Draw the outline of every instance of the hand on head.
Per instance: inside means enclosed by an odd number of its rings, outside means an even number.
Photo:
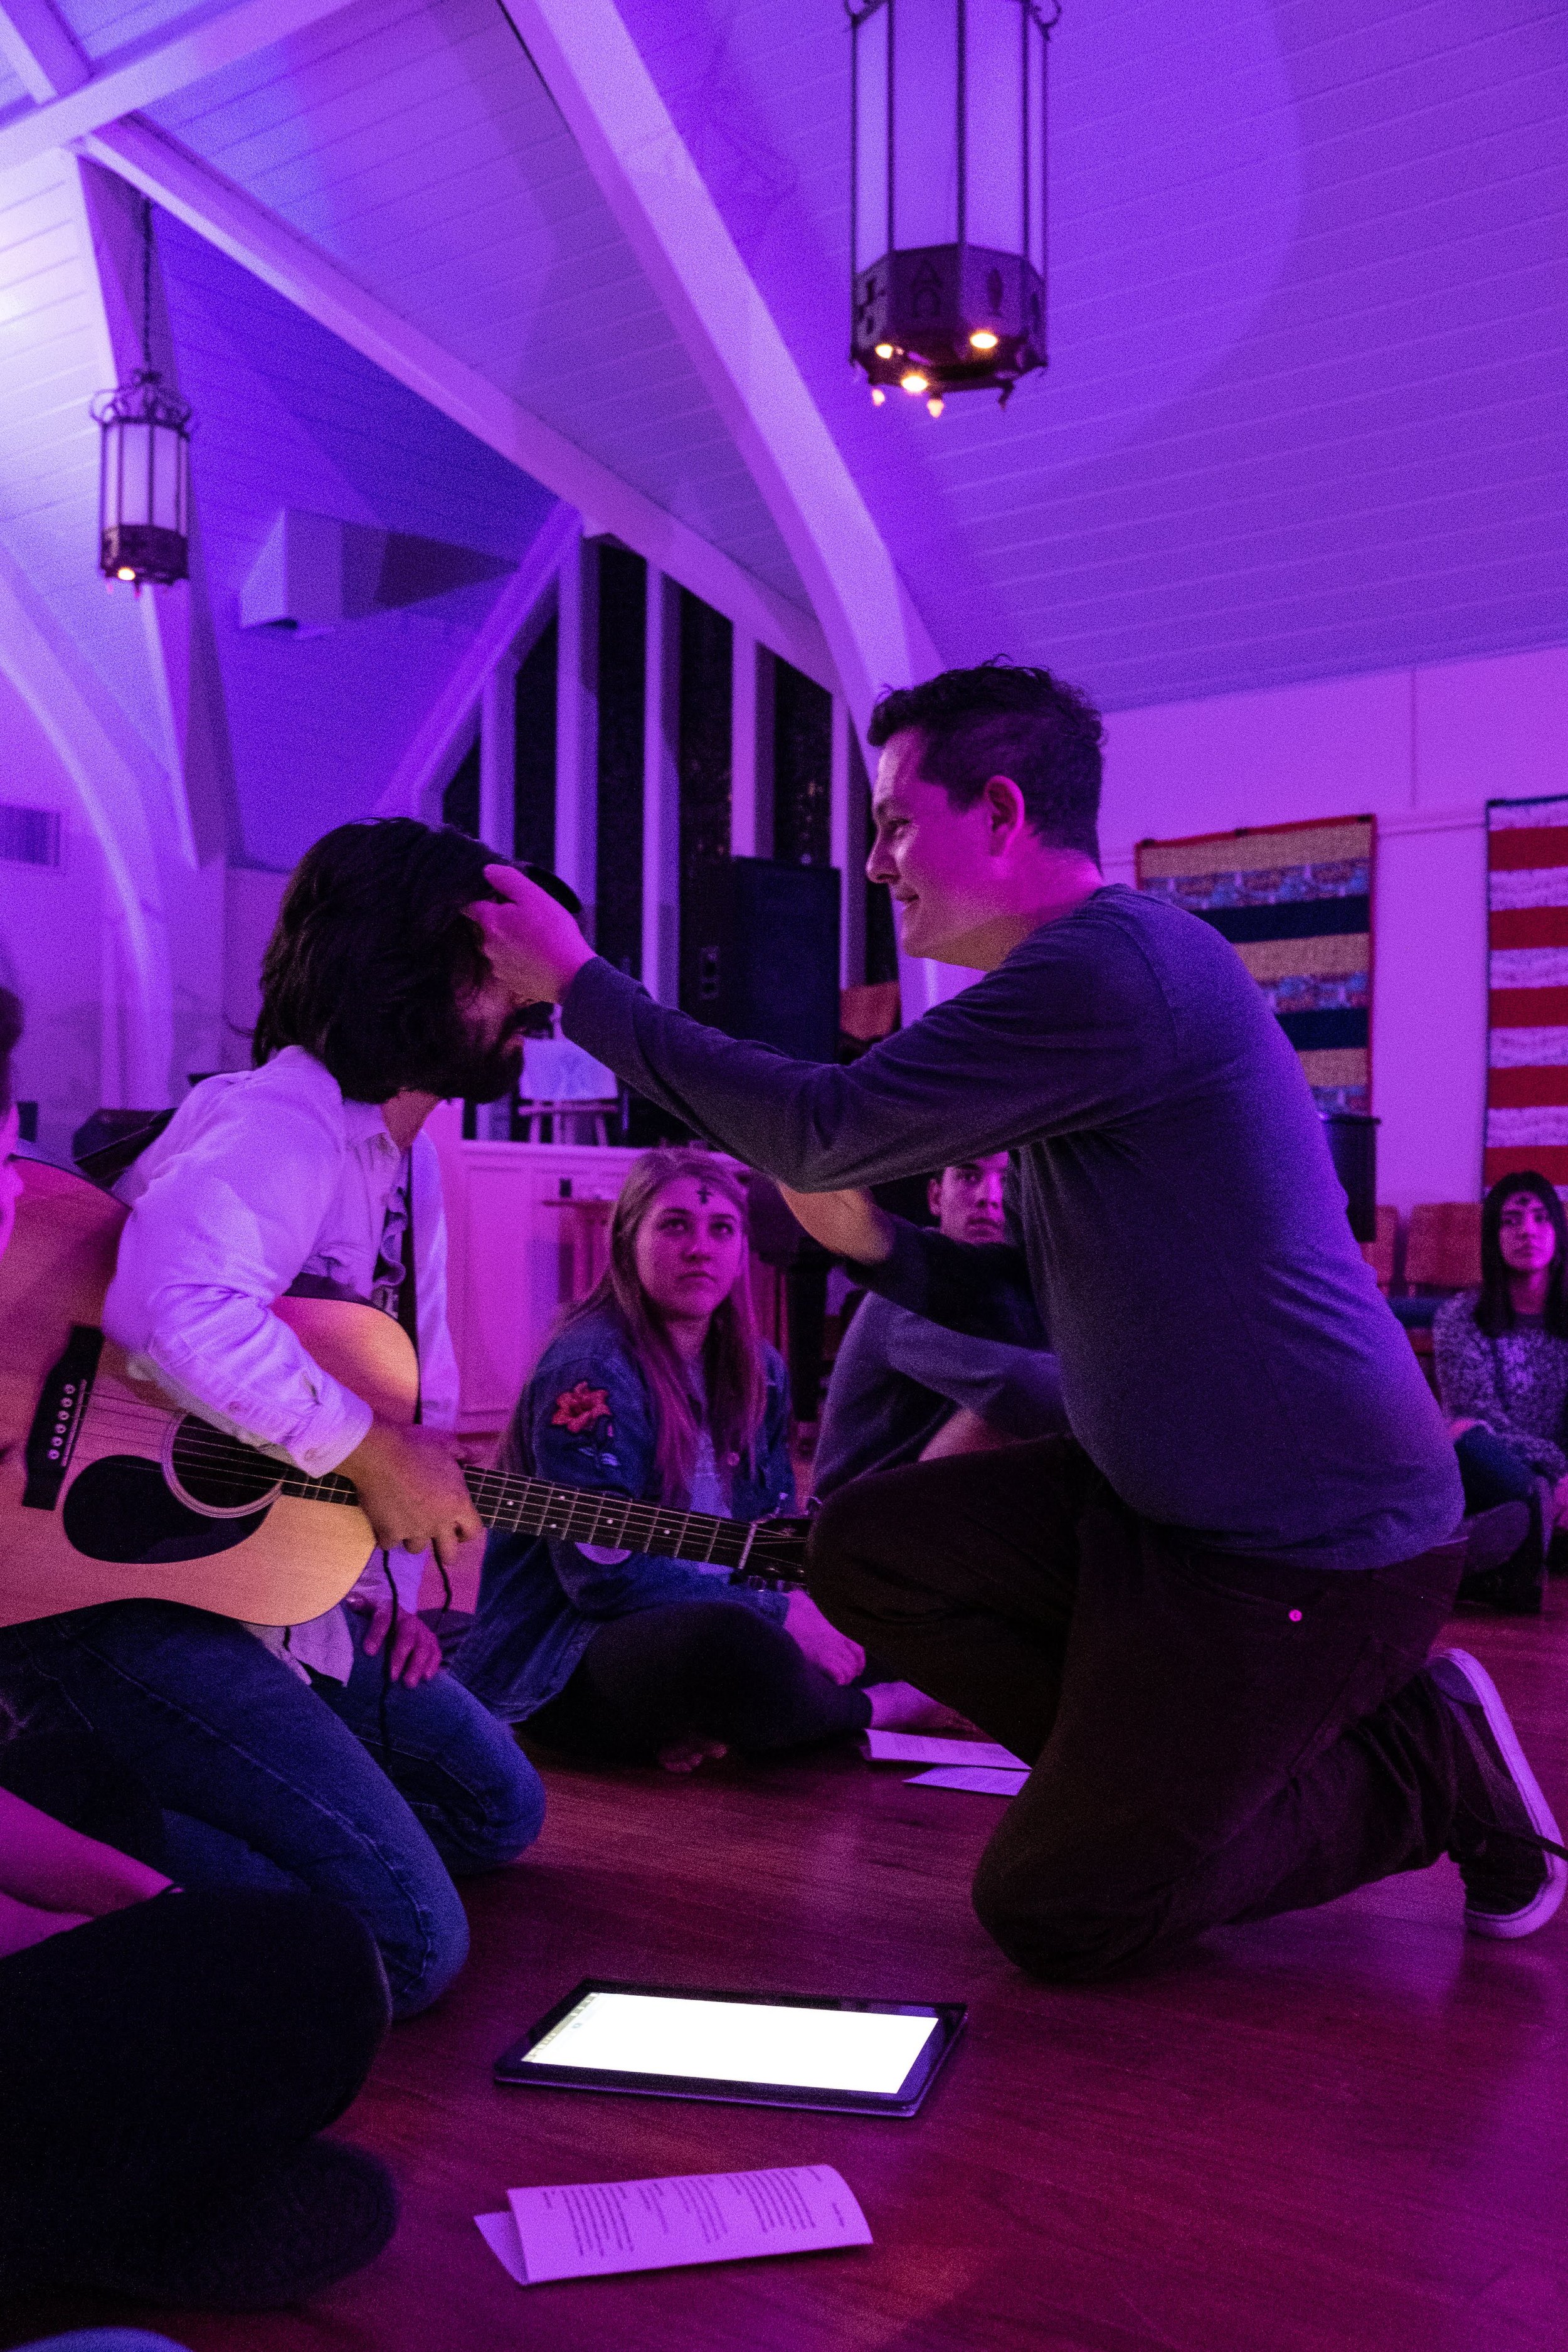
[[[574,917],[547,892],[511,866],[494,865],[485,867],[485,879],[498,894],[498,900],[476,900],[465,910],[480,930],[492,971],[520,1005],[560,1001],[581,966],[595,954],[584,938]]]

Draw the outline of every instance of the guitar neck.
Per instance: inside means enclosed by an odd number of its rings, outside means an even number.
[[[746,1564],[757,1533],[752,1523],[637,1500],[612,1492],[561,1486],[546,1481],[467,1465],[463,1473],[477,1512],[487,1527],[721,1567],[733,1571]],[[338,1474],[313,1480],[298,1474],[281,1479],[283,1492],[310,1500],[357,1504],[353,1483]]]
[[[752,1544],[754,1530],[750,1523],[638,1500],[610,1492],[559,1486],[545,1481],[469,1467],[464,1473],[477,1511],[488,1526],[564,1539],[578,1544],[617,1549],[735,1569],[742,1563]]]

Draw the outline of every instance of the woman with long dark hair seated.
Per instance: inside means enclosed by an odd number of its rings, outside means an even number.
[[[1434,1348],[1440,1400],[1450,1422],[1468,1514],[1517,1499],[1531,1504],[1539,1522],[1526,1548],[1474,1590],[1462,1587],[1460,1596],[1523,1610],[1539,1609],[1546,1543],[1554,1526],[1568,1525],[1568,1297],[1564,1294],[1564,1267],[1568,1261],[1568,1221],[1556,1189],[1537,1171],[1508,1174],[1490,1188],[1481,1212],[1481,1286],[1444,1303],[1434,1321]]]
[[[906,1684],[864,1685],[864,1653],[830,1625],[806,1595],[737,1589],[700,1567],[673,1559],[497,1531],[488,1541],[477,1617],[458,1660],[461,1678],[497,1714],[566,1750],[688,1770],[708,1757],[788,1748],[879,1725],[940,1719],[941,1711]],[[747,1265],[746,1197],[738,1172],[710,1153],[690,1149],[648,1152],[628,1174],[612,1217],[608,1269],[589,1297],[567,1310],[519,1402],[503,1451],[503,1466],[574,1487],[605,1488],[679,1507],[752,1521],[793,1508],[785,1368],[755,1330]]]

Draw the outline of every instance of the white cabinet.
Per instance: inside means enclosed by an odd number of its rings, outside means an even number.
[[[638,1152],[596,1146],[463,1141],[459,1105],[444,1103],[431,1117],[428,1130],[440,1156],[448,1231],[449,1319],[460,1375],[460,1431],[470,1435],[503,1428],[561,1307],[586,1291],[603,1263],[609,1209]]]

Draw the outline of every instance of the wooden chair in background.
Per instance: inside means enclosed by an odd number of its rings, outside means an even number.
[[[1436,1387],[1430,1314],[1444,1297],[1478,1285],[1480,1273],[1480,1204],[1477,1202],[1417,1203],[1412,1210],[1405,1244],[1404,1276],[1406,1298],[1394,1306],[1429,1381]],[[1419,1303],[1421,1320],[1414,1319]]]
[[[1376,1209],[1376,1235],[1374,1240],[1361,1244],[1363,1256],[1373,1268],[1380,1288],[1385,1297],[1389,1295],[1394,1280],[1399,1224],[1397,1209],[1391,1204],[1379,1204]]]
[[[1405,1252],[1405,1278],[1407,1287],[1417,1293],[1436,1291],[1454,1292],[1477,1286],[1480,1279],[1480,1204],[1477,1202],[1418,1203],[1412,1209]]]

